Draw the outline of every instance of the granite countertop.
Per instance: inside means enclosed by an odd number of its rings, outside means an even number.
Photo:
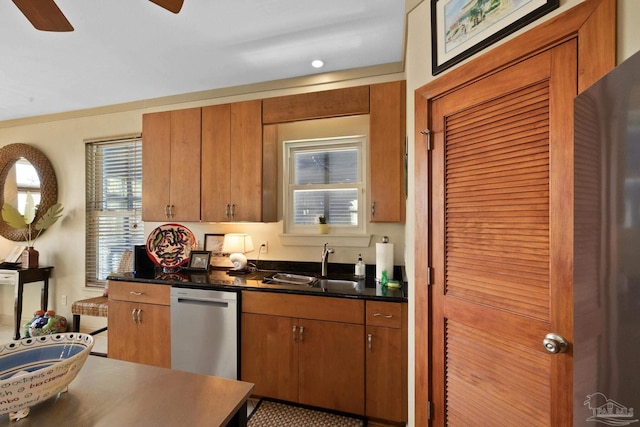
[[[305,285],[292,285],[280,283],[264,283],[262,279],[276,272],[285,272],[311,275],[319,277],[319,263],[265,261],[261,261],[258,269],[250,273],[241,275],[230,275],[223,269],[196,270],[180,269],[174,272],[164,272],[158,268],[153,272],[113,274],[109,276],[108,280],[163,284],[177,287],[222,290],[242,290],[325,296],[399,302],[407,302],[407,282],[403,266],[395,266],[394,271],[394,279],[400,281],[400,289],[387,289],[385,293],[375,282],[375,266],[366,265],[366,279],[361,279],[356,289],[329,290]],[[358,280],[353,277],[353,264],[330,264],[328,277],[334,279]]]

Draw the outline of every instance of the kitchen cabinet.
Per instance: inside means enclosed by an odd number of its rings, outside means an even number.
[[[241,323],[241,364],[242,380],[255,383],[255,395],[280,399],[323,408],[364,415],[364,348],[363,344],[364,328],[364,301],[335,298],[294,295],[275,293],[243,292],[242,298],[243,304]]]
[[[370,147],[370,183],[371,205],[370,218],[371,222],[405,222],[406,184],[405,164],[406,160],[406,84],[404,80],[370,85],[370,133],[369,137]]]
[[[142,217],[144,221],[200,221],[200,174],[201,132],[201,108],[188,109],[146,114],[143,115],[142,165],[143,169],[142,186]]]
[[[263,169],[262,130],[262,100],[255,100],[228,104],[209,106],[202,108],[202,180],[201,217],[203,221],[221,222],[228,221],[248,221],[259,222],[263,220],[262,215],[263,187],[262,189]]]
[[[366,301],[366,388],[365,397],[366,415],[371,418],[397,422],[407,422],[407,342],[406,323],[407,305],[402,303],[396,303],[373,301]]]
[[[369,86],[361,86],[314,92],[268,98],[263,100],[263,124],[269,124],[284,123],[288,122],[355,115],[368,114],[370,106]]]
[[[109,299],[108,322],[109,337],[108,344],[108,357],[112,358],[167,368],[171,367],[170,359],[171,355],[170,344],[170,286],[116,281],[109,281]]]

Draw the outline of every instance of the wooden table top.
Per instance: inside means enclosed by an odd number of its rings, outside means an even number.
[[[0,415],[0,426],[61,426],[72,427],[155,426],[222,426],[227,424],[233,416],[244,404],[253,391],[253,384],[244,382],[127,362],[90,355],[81,371],[68,387],[68,391],[34,406],[27,417],[17,422],[10,423],[8,414]]]

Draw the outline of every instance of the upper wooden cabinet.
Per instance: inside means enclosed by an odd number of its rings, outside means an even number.
[[[262,175],[263,171],[262,126],[261,116],[262,112],[261,100],[242,102],[204,107],[202,111],[202,181],[201,220],[206,221],[249,221],[258,222],[262,221]]]
[[[354,87],[270,98],[263,100],[263,124],[269,124],[291,122],[295,121],[364,114],[369,113],[369,86]]]
[[[143,166],[142,217],[144,221],[200,221],[200,140],[201,108],[179,110],[147,114],[143,115],[143,130],[142,161]]]
[[[370,180],[371,207],[370,218],[371,222],[405,222],[405,157],[406,149],[405,145],[406,135],[406,85],[404,80],[394,82],[370,85]]]

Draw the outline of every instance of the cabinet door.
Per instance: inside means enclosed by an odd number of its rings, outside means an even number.
[[[232,208],[232,221],[249,221],[258,222],[262,220],[262,122],[261,114],[263,103],[259,100],[231,103],[231,146],[230,181],[231,185],[230,200]]]
[[[370,85],[370,128],[371,204],[371,222],[405,222],[405,131],[406,125],[405,80],[387,83]]]
[[[228,221],[231,188],[230,173],[231,155],[230,151],[231,143],[231,130],[230,125],[231,109],[230,104],[224,104],[205,107],[202,110],[202,171],[201,217],[203,221],[213,221],[217,222]]]
[[[138,343],[137,339],[138,335],[138,326],[134,319],[133,312],[139,304],[122,301],[113,300],[109,299],[108,322],[109,337],[108,342],[108,357],[116,359],[135,362],[138,351]]]
[[[357,414],[364,414],[364,356],[363,338],[364,334],[364,326],[360,325],[301,319],[299,323],[299,403]]]
[[[109,337],[108,344],[108,354],[111,358],[157,366],[170,368],[170,306],[134,303],[125,301],[110,300],[108,316]]]
[[[200,221],[200,131],[201,125],[200,108],[189,109],[147,114],[143,115],[143,137],[142,154],[143,170],[142,215],[144,221]],[[168,215],[170,208],[173,216]]]
[[[171,182],[170,178],[171,130],[170,112],[143,114],[143,124],[142,165],[143,169],[142,186],[142,218],[146,221],[167,221],[167,211],[170,201],[169,191]]]
[[[366,330],[367,347],[366,354],[366,413],[368,417],[400,422],[406,421],[406,410],[403,397],[405,393],[402,366],[407,363],[402,357],[402,329],[368,326]]]
[[[241,320],[241,379],[255,384],[254,395],[275,398],[294,402],[298,401],[298,332],[295,319],[277,316],[243,313]]]
[[[200,221],[200,186],[201,138],[201,108],[195,108],[190,109],[171,111],[171,133],[170,200],[172,215],[170,219],[176,221]]]
[[[138,314],[136,345],[136,357],[135,362],[140,363],[167,368],[171,368],[170,311],[170,307],[156,304],[138,304],[136,309],[140,310]]]

